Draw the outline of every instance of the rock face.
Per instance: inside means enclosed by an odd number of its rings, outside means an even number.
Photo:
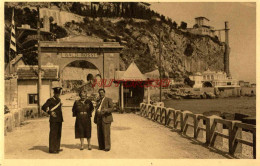
[[[122,52],[121,57],[122,61],[120,61],[121,70],[129,66],[133,59],[142,73],[149,72],[157,69],[160,64],[159,61],[159,52],[160,48],[159,45],[160,33],[161,35],[161,54],[163,74],[168,74],[171,78],[180,79],[193,73],[204,71],[208,69],[218,71],[224,71],[224,55],[225,49],[224,45],[217,40],[207,36],[199,36],[188,33],[183,30],[176,29],[176,27],[172,27],[159,19],[159,20],[152,19],[148,20],[137,19],[118,17],[114,18],[98,17],[94,19],[85,16],[84,22],[79,23],[74,21],[66,23],[64,27],[69,35],[83,35],[101,39],[108,42],[115,41],[119,42],[125,46]],[[58,5],[60,9],[62,5],[69,8],[70,3],[62,3]],[[43,8],[51,4],[43,4]]]
[[[89,23],[85,23],[78,25],[82,32],[90,30],[92,35],[105,39],[115,39],[126,47],[122,51],[121,57],[126,67],[134,60],[139,68],[143,73],[151,71],[159,67],[159,35],[161,31],[161,40],[162,70],[171,77],[176,78],[183,78],[183,77],[196,72],[202,72],[208,69],[218,71],[224,71],[224,61],[223,63],[225,47],[215,39],[213,39],[208,36],[199,36],[180,31],[180,30],[171,28],[167,25],[153,20],[140,22],[133,19],[122,19],[117,22],[106,19],[108,20],[96,21],[89,21]]]

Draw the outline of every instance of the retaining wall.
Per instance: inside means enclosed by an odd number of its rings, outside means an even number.
[[[24,121],[29,119],[38,118],[38,111],[37,107],[28,107],[30,108],[16,109],[12,109],[11,112],[4,115],[4,132],[6,136],[8,131],[9,132],[14,131],[15,127],[19,127]],[[45,112],[41,111],[41,116],[47,116],[47,114]]]

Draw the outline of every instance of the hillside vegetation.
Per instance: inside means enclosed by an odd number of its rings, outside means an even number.
[[[162,63],[163,75],[168,75],[173,78],[178,79],[183,78],[193,73],[204,71],[207,69],[219,71],[223,71],[224,67],[223,60],[225,48],[216,38],[212,38],[208,36],[203,36],[195,35],[185,32],[185,21],[179,27],[175,22],[144,7],[139,7],[137,14],[133,15],[134,12],[130,2],[122,8],[122,3],[119,3],[119,8],[116,9],[117,3],[110,3],[110,9],[108,3],[103,3],[103,12],[99,7],[99,12],[96,8],[94,9],[95,4],[85,6],[84,10],[82,9],[83,3],[71,3],[66,4],[62,3],[57,3],[56,6],[62,9],[82,15],[85,15],[84,22],[78,23],[74,21],[66,23],[63,27],[58,27],[66,31],[56,30],[56,37],[59,38],[77,34],[99,38],[105,41],[116,41],[125,46],[120,56],[122,60],[121,69],[123,70],[130,65],[133,60],[143,73],[152,71],[158,68],[159,64],[159,37],[161,32]],[[30,22],[30,20],[23,19],[23,24],[35,24]],[[27,63],[31,63],[37,59],[31,58]],[[148,13],[146,17],[138,17],[144,13]],[[16,16],[16,19],[18,19],[26,16]],[[34,13],[33,8],[30,12]]]

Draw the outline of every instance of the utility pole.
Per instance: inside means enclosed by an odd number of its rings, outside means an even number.
[[[162,33],[160,31],[159,38],[159,69],[160,81],[160,85],[159,83],[160,87],[160,102],[162,102],[162,80],[161,65],[161,54],[162,50],[161,45],[161,37]]]
[[[224,63],[224,71],[226,72],[227,76],[227,77],[231,77],[229,66],[229,56],[230,52],[229,41],[229,32],[230,28],[229,30],[229,25],[227,21],[225,23],[225,48]]]
[[[37,6],[38,19],[37,20],[37,31],[38,47],[38,82],[37,86],[38,100],[38,117],[42,116],[41,115],[40,112],[41,114],[41,83],[42,85],[41,76],[41,54],[40,39],[40,15],[39,6]]]

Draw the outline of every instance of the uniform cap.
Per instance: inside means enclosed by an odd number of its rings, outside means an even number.
[[[54,91],[54,93],[61,93],[62,87],[56,87],[52,88]]]

